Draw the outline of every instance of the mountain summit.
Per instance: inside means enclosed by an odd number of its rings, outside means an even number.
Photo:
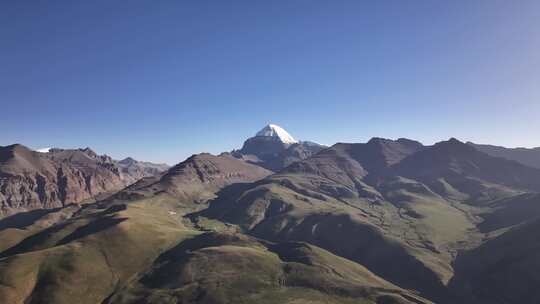
[[[233,156],[275,172],[280,170],[294,162],[300,160],[307,158],[325,148],[324,146],[310,142],[297,141],[286,131],[282,128],[273,124],[268,124],[253,137],[246,140],[240,150],[236,150],[232,152]]]
[[[280,141],[286,144],[293,144],[298,142],[285,130],[279,126],[273,124],[269,124],[266,126],[255,135],[258,137],[275,137],[279,138]]]

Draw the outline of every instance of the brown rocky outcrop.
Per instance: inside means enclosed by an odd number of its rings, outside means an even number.
[[[60,149],[53,149],[47,153],[41,153],[33,151],[22,145],[16,144],[0,148],[0,215],[6,215],[32,209],[61,207],[70,203],[78,203],[101,194],[119,190],[135,181],[131,176],[123,175],[110,157],[98,155],[89,148],[64,150]]]

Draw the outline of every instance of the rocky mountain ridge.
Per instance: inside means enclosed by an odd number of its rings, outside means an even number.
[[[153,167],[150,171],[146,170],[146,164],[134,163],[120,165],[110,157],[106,155],[99,155],[89,148],[79,149],[49,149],[47,153],[33,151],[22,145],[16,144],[10,146],[0,147],[0,203],[1,213],[5,215],[33,209],[61,207],[71,203],[78,203],[115,192],[133,183],[142,177],[147,176],[152,172],[161,172],[161,167]]]

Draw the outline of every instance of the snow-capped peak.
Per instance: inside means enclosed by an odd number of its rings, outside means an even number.
[[[273,137],[278,137],[283,143],[290,144],[297,143],[297,141],[286,131],[282,128],[278,126],[273,124],[270,124],[266,126],[256,134],[256,136]]]
[[[39,149],[35,150],[40,153],[47,153],[53,148],[41,148]]]

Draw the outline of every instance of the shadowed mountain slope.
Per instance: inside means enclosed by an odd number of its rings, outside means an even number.
[[[538,288],[540,281],[540,259],[539,255],[540,247],[540,220],[536,220],[513,229],[471,251],[465,252],[459,255],[455,263],[456,274],[450,285],[454,292],[463,296],[461,303],[481,304],[496,303],[540,303],[540,292]],[[539,199],[535,203],[540,204]]]
[[[378,176],[384,173],[388,167],[399,162],[403,159],[425,148],[423,145],[418,142],[406,139],[399,139],[395,141],[387,139],[375,138],[366,143],[353,144],[339,143],[321,152],[306,160],[297,162],[281,171],[282,173],[309,174],[319,175],[350,187],[356,187],[358,183],[370,174],[374,176]]]
[[[477,144],[470,142],[466,143],[474,147],[478,150],[485,153],[496,157],[500,157],[505,158],[510,160],[514,160],[528,166],[540,169],[540,147],[536,148],[508,148],[500,146],[489,145]]]
[[[393,167],[392,174],[412,178],[423,182],[443,196],[450,195],[457,193],[472,201],[478,201],[494,199],[519,193],[521,191],[540,191],[540,170],[526,166],[514,161],[491,156],[479,151],[472,147],[455,139],[444,142],[440,142],[429,148],[412,155]]]

